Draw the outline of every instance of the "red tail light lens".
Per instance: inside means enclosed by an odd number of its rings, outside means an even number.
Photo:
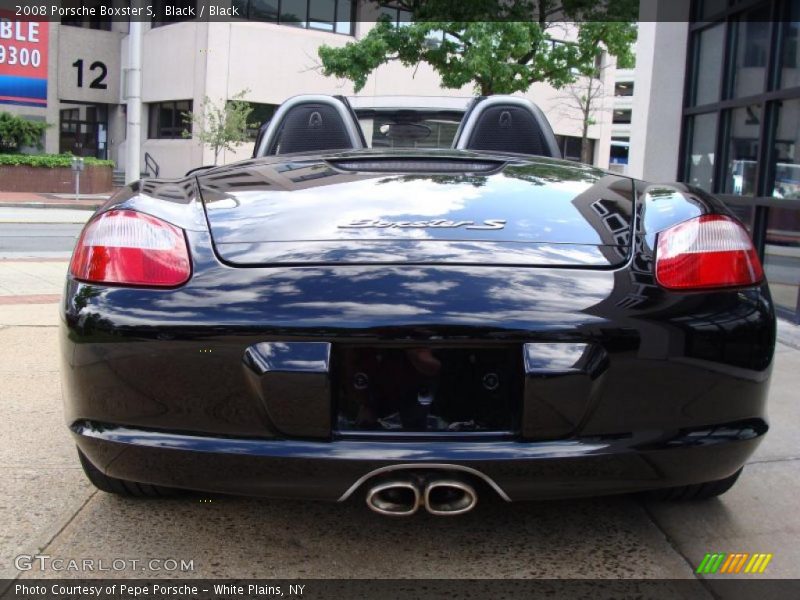
[[[656,278],[659,284],[665,288],[683,290],[719,288],[753,285],[763,280],[763,269],[748,233],[738,221],[722,215],[705,215],[681,223],[658,234],[656,257]]]
[[[131,210],[111,210],[90,221],[82,233],[73,254],[70,266],[70,274],[78,280],[89,282],[150,287],[171,287],[180,285],[188,281],[191,271],[188,249],[182,230],[157,218]]]

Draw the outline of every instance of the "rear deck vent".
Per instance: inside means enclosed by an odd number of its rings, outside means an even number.
[[[489,173],[502,167],[504,163],[500,161],[481,160],[477,161],[473,160],[425,159],[392,159],[373,158],[364,160],[329,161],[332,166],[344,171],[394,173]]]

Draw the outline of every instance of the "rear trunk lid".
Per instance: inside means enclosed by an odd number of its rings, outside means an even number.
[[[342,155],[328,159],[260,159],[208,171],[198,178],[215,248],[221,260],[236,266],[331,264],[426,264],[556,266],[612,269],[625,263],[630,253],[634,196],[632,180],[580,165],[548,159],[529,160],[461,153],[384,156],[362,153]]]

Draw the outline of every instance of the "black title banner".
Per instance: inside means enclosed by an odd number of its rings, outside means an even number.
[[[381,5],[388,5],[404,14],[401,20],[440,22],[540,21],[540,14],[546,22],[615,21],[661,21],[684,22],[693,20],[689,2],[677,2],[673,0],[649,0],[643,3],[638,0],[471,0],[467,2],[450,0],[395,0],[389,3],[385,0],[337,0],[337,3],[312,0],[301,2],[276,0],[266,4],[258,0],[0,0],[0,19],[51,21],[71,24],[133,21],[166,23],[184,21],[226,22],[231,21],[256,20],[304,27],[308,22],[334,23],[343,19],[354,22],[374,22],[382,17]],[[745,20],[761,14],[765,11],[750,11],[744,15]],[[770,20],[781,20],[783,15],[769,15]]]
[[[423,580],[351,580],[202,580],[198,579],[144,580],[61,579],[57,580],[0,580],[0,598],[12,600],[66,600],[89,599],[112,600],[263,600],[278,598],[313,600],[360,599],[400,600],[421,598],[474,599],[521,598],[568,598],[576,600],[631,599],[687,600],[709,598],[709,588],[713,589],[713,596],[717,597],[794,599],[800,597],[800,580],[716,579],[703,581],[697,579],[675,580]]]

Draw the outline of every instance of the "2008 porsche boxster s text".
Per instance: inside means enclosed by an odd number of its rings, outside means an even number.
[[[423,507],[437,515],[469,511],[483,492],[511,500],[656,490],[663,497],[702,498],[728,490],[767,429],[765,406],[775,338],[774,311],[758,257],[745,229],[715,197],[683,185],[653,185],[561,159],[552,131],[539,109],[520,98],[493,96],[459,107],[443,102],[301,96],[286,101],[263,129],[252,160],[196,171],[180,180],[146,180],[127,187],[108,201],[86,225],[74,251],[62,306],[66,415],[88,477],[101,489],[122,494],[157,495],[177,489],[342,501],[358,493],[378,513],[406,516]]]

